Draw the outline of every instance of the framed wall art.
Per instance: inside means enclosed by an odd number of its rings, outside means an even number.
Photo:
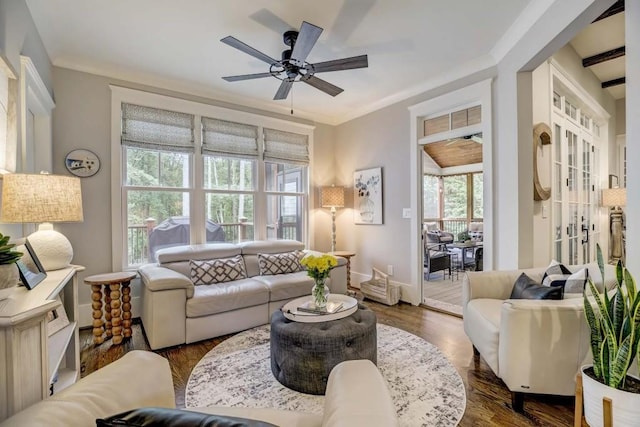
[[[379,167],[362,170],[354,171],[354,220],[355,224],[383,224],[383,193],[382,168]]]
[[[29,290],[31,290],[47,277],[47,275],[35,252],[28,239],[25,239],[24,244],[24,250],[20,249],[24,253],[21,259],[16,262],[19,272],[21,283]]]

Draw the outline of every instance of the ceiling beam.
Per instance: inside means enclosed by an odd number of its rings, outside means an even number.
[[[603,89],[623,84],[627,83],[626,82],[626,78],[624,77],[620,77],[622,78],[619,78],[603,82],[602,82],[601,86]]]
[[[592,22],[596,22],[619,13],[624,12],[625,8],[625,4],[624,0],[618,0],[608,9],[599,16]]]
[[[620,47],[594,55],[583,59],[582,62],[583,67],[588,67],[607,61],[612,60],[625,55],[625,46]]]

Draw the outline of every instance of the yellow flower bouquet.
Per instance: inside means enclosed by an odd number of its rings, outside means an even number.
[[[329,289],[324,282],[329,276],[331,269],[337,265],[337,259],[333,256],[326,254],[320,256],[308,255],[301,260],[301,264],[306,267],[308,276],[314,279],[315,284],[312,290],[312,297],[313,295],[315,305],[320,308],[325,307],[328,299]]]

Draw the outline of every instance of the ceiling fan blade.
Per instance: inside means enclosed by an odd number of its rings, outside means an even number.
[[[266,72],[268,73],[260,73],[241,75],[230,76],[222,77],[223,80],[230,82],[247,80],[267,77],[271,77],[272,75],[273,74]]]
[[[294,82],[294,80],[290,79],[286,78],[288,79],[283,80],[273,99],[276,100],[281,100],[286,99],[291,89]]]
[[[357,56],[351,57],[328,61],[313,64],[313,69],[315,73],[345,70],[360,68],[364,68],[368,67],[368,56],[366,55]]]
[[[300,65],[305,61],[308,55],[322,33],[323,29],[307,22],[303,21],[291,55],[291,59],[297,61]]]
[[[334,97],[344,91],[343,89],[336,86],[326,81],[321,79],[314,76],[305,76],[300,80]]]
[[[220,41],[245,53],[250,55],[271,65],[272,64],[278,62],[278,61],[271,57],[261,52],[237,39],[231,36],[228,36],[220,40]]]

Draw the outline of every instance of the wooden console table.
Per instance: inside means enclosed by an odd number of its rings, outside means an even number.
[[[71,266],[63,269],[47,272],[47,277],[33,289],[29,290],[21,286],[16,288],[9,298],[0,301],[0,345],[5,357],[0,357],[0,395],[6,398],[0,398],[0,421],[76,382],[80,375],[79,337],[78,332],[78,293],[76,273],[85,269],[79,266]],[[68,319],[68,324],[50,335],[48,333],[48,314],[54,310],[58,311],[63,308]]]

